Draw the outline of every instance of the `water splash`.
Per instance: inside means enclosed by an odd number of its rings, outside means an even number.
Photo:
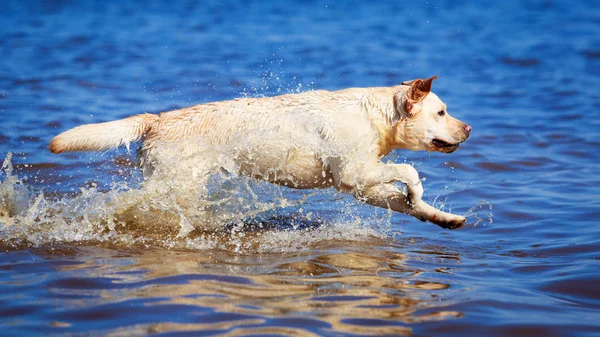
[[[26,185],[13,171],[10,153],[1,168],[5,179],[0,182],[0,243],[15,246],[39,246],[58,242],[109,245],[131,247],[138,246],[201,250],[206,249],[221,249],[240,253],[249,252],[297,251],[307,249],[313,244],[335,240],[363,240],[375,237],[385,237],[390,218],[372,217],[360,211],[355,200],[332,191],[311,192],[283,191],[287,188],[224,172],[221,168],[227,167],[229,159],[211,150],[212,156],[207,153],[179,156],[177,168],[165,164],[154,172],[155,179],[146,180],[140,188],[132,188],[125,182],[113,183],[107,192],[100,192],[95,187],[81,188],[76,196],[62,195],[51,197]],[[341,212],[324,213],[315,204],[324,201],[323,197],[344,205]],[[193,179],[194,185],[182,183]],[[165,155],[162,160],[170,160],[169,155]]]
[[[273,55],[272,57],[264,59],[259,63],[251,80],[240,87],[239,95],[242,97],[262,97],[273,96],[283,94],[299,93],[305,91],[315,89],[315,81],[305,82],[297,75],[289,74],[284,71],[284,60]]]
[[[475,227],[480,224],[484,226],[488,224],[492,225],[493,221],[492,204],[485,200],[482,200],[480,203],[470,208],[464,215],[467,219],[467,223],[472,225],[469,226]]]

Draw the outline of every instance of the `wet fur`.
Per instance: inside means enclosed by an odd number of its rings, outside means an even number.
[[[394,87],[352,88],[333,92],[321,90],[263,98],[244,98],[198,105],[157,115],[143,114],[111,122],[79,126],[58,135],[50,142],[49,149],[54,153],[73,151],[102,151],[141,140],[141,161],[145,176],[151,176],[155,166],[160,164],[156,159],[159,152],[169,148],[168,144],[182,144],[193,152],[193,142],[200,141],[206,144],[220,146],[236,144],[234,156],[240,173],[294,188],[335,188],[341,191],[352,193],[358,198],[373,205],[412,215],[422,220],[428,220],[446,228],[460,227],[465,221],[464,217],[442,212],[421,201],[423,191],[418,174],[411,165],[403,164],[384,164],[379,159],[395,149],[453,152],[467,139],[471,128],[448,114],[444,103],[430,90],[434,77],[426,80],[417,79]],[[402,181],[407,187],[407,196],[394,184]]]

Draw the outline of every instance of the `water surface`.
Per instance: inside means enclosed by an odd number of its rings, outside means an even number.
[[[295,336],[392,335],[421,336],[590,336],[599,334],[600,284],[599,178],[600,128],[600,6],[594,1],[483,1],[461,4],[451,1],[369,2],[278,2],[270,4],[234,1],[120,3],[8,1],[0,11],[0,156],[7,159],[0,175],[0,332],[6,336],[61,335],[287,335]],[[424,177],[425,199],[438,207],[468,216],[469,226],[452,232],[404,215],[374,209],[333,191],[296,191],[238,177],[212,176],[210,197],[228,202],[215,208],[225,226],[223,232],[179,231],[188,226],[167,194],[153,199],[154,212],[133,222],[114,217],[140,194],[141,174],[135,167],[135,153],[122,149],[108,153],[51,155],[45,147],[54,135],[77,125],[112,120],[143,112],[156,113],[195,104],[244,96],[266,96],[317,89],[395,85],[404,80],[439,75],[433,89],[447,104],[452,115],[474,126],[471,137],[457,152],[448,155],[398,151],[385,160],[412,163]]]

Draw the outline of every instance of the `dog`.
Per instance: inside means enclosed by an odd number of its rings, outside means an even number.
[[[444,228],[452,229],[461,227],[467,220],[463,217],[438,210],[422,201],[423,187],[417,171],[409,164],[382,163],[381,159],[395,149],[420,150],[453,153],[469,137],[472,127],[450,116],[445,105],[431,89],[435,76],[424,80],[420,78],[390,87],[352,88],[337,91],[315,90],[301,93],[259,98],[244,98],[203,104],[159,114],[140,114],[116,121],[78,126],[62,133],[51,140],[49,150],[54,153],[77,151],[106,151],[141,140],[140,163],[144,176],[149,177],[159,163],[156,155],[171,145],[193,140],[217,146],[233,144],[237,173],[289,187],[302,189],[333,188],[353,195],[360,200],[372,205],[411,215],[423,221],[429,221]],[[406,184],[406,192],[394,183]]]

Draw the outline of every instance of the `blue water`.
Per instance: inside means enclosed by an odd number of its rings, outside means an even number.
[[[6,1],[0,10],[0,158],[12,153],[13,176],[0,173],[0,205],[17,204],[16,210],[0,214],[0,336],[66,335],[257,335],[574,336],[600,335],[600,232],[599,228],[600,144],[600,4],[596,1],[547,1],[410,1],[370,2],[284,1],[276,2],[206,1],[200,2]],[[135,154],[122,150],[99,154],[50,154],[46,144],[58,133],[80,124],[108,121],[143,112],[154,113],[211,101],[321,89],[398,85],[402,80],[439,75],[433,89],[449,107],[449,113],[473,126],[470,139],[454,154],[399,152],[387,159],[412,162],[425,179],[425,200],[468,217],[470,225],[452,232],[401,214],[387,215],[327,190],[311,196],[305,204],[280,211],[271,231],[200,236],[188,247],[175,240],[133,240],[85,229],[104,224],[79,222],[41,224],[40,217],[55,220],[58,204],[89,218],[105,209],[98,196],[114,192],[116,181],[136,187],[141,178],[135,167]],[[311,232],[315,224],[296,226],[292,215],[307,210],[326,220],[323,227]],[[344,207],[351,210],[355,224],[345,227],[334,221]],[[266,187],[268,193],[294,199],[299,191]],[[51,205],[28,217],[40,195]]]

